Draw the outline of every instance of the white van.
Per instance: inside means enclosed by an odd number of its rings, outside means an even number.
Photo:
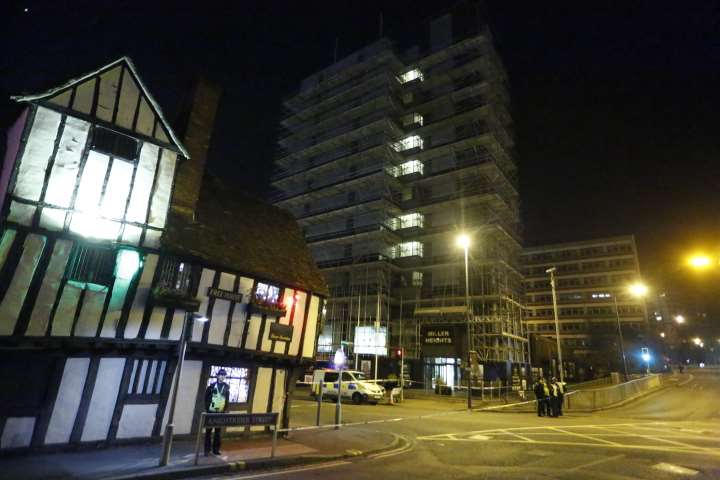
[[[385,389],[381,386],[368,380],[363,372],[348,370],[342,371],[342,398],[351,399],[356,405],[365,402],[376,404],[384,397]],[[337,400],[338,390],[338,370],[324,369],[323,395]]]

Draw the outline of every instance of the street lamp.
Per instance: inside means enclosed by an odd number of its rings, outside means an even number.
[[[649,375],[650,373],[650,362],[651,356],[647,347],[643,347],[641,350],[641,356],[643,360],[646,364],[646,374]]]
[[[347,358],[343,350],[343,345],[341,344],[340,348],[334,353],[333,362],[338,372],[338,391],[336,403],[335,430],[339,429],[342,421],[342,404],[341,400],[342,396],[342,379],[343,369],[346,363]]]
[[[712,266],[713,260],[708,256],[704,254],[697,254],[692,256],[688,259],[688,263],[690,267],[696,270],[706,270]]]
[[[617,299],[617,295],[614,294],[613,297],[616,315],[618,331],[624,370],[625,380],[627,381],[629,377],[625,351],[624,348],[624,343]],[[628,286],[628,292],[632,295],[638,298],[644,297],[648,292],[648,287],[641,283],[637,282]]]
[[[679,324],[683,324],[685,321],[685,319],[683,315],[682,315],[679,314],[674,317],[675,322]]]
[[[467,234],[463,233],[456,238],[456,245],[464,250],[465,272],[465,287],[466,312],[467,362],[466,368],[467,376],[467,405],[468,409],[472,409],[472,386],[470,370],[471,333],[471,328],[470,324],[471,318],[471,308],[469,290],[469,277],[468,254],[469,247],[471,243],[470,237]]]
[[[556,266],[546,269],[546,273],[550,273],[550,280],[552,293],[556,335],[556,342],[558,353],[558,366],[560,379],[561,383],[564,382],[564,373],[562,356],[560,336],[559,320],[558,311],[556,289],[555,273],[557,270]]]
[[[692,339],[692,341],[694,344],[699,346],[700,345],[703,343],[701,338],[697,337],[696,337]]]
[[[181,331],[178,347],[178,362],[177,373],[174,378],[171,397],[169,400],[170,407],[167,424],[164,431],[161,459],[160,458],[159,466],[166,466],[169,461],[172,444],[174,429],[174,416],[178,389],[184,361],[187,344],[186,332],[193,319],[199,322],[208,322],[207,318],[199,314],[191,312],[186,312]],[[191,324],[190,332],[193,330]]]

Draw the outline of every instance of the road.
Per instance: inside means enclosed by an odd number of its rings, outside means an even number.
[[[531,413],[467,412],[462,411],[418,420],[419,415],[451,409],[461,410],[463,405],[433,401],[410,401],[400,406],[366,406],[344,405],[347,421],[403,419],[395,421],[350,428],[359,428],[390,431],[408,440],[407,447],[373,457],[273,472],[261,472],[222,478],[249,479],[350,479],[354,480],[407,479],[644,479],[720,478],[720,374],[694,371],[681,386],[666,388],[624,406],[590,414],[568,413],[563,418],[540,418]],[[314,416],[313,402],[297,402],[293,412],[297,424],[312,424]],[[326,403],[323,417],[329,423],[332,418],[332,405]]]

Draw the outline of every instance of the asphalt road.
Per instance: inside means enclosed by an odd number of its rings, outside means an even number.
[[[370,480],[390,479],[647,479],[720,478],[720,373],[694,372],[683,384],[666,388],[624,406],[592,414],[568,413],[563,418],[539,418],[532,413],[467,412],[462,410],[462,404],[423,400],[409,401],[401,406],[344,405],[345,421],[397,420],[354,427],[342,427],[390,431],[407,438],[408,444],[403,448],[372,457],[272,472],[259,472],[223,478]],[[296,425],[312,424],[315,410],[312,402],[298,401],[293,410]],[[323,422],[332,422],[333,407],[330,403],[323,405]],[[419,415],[438,413],[454,409],[453,413],[418,419]]]

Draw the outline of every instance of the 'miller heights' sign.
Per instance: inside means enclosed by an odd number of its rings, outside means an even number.
[[[462,327],[457,325],[424,325],[421,332],[423,356],[437,356],[456,357],[461,355],[461,350],[464,346],[464,332]]]

